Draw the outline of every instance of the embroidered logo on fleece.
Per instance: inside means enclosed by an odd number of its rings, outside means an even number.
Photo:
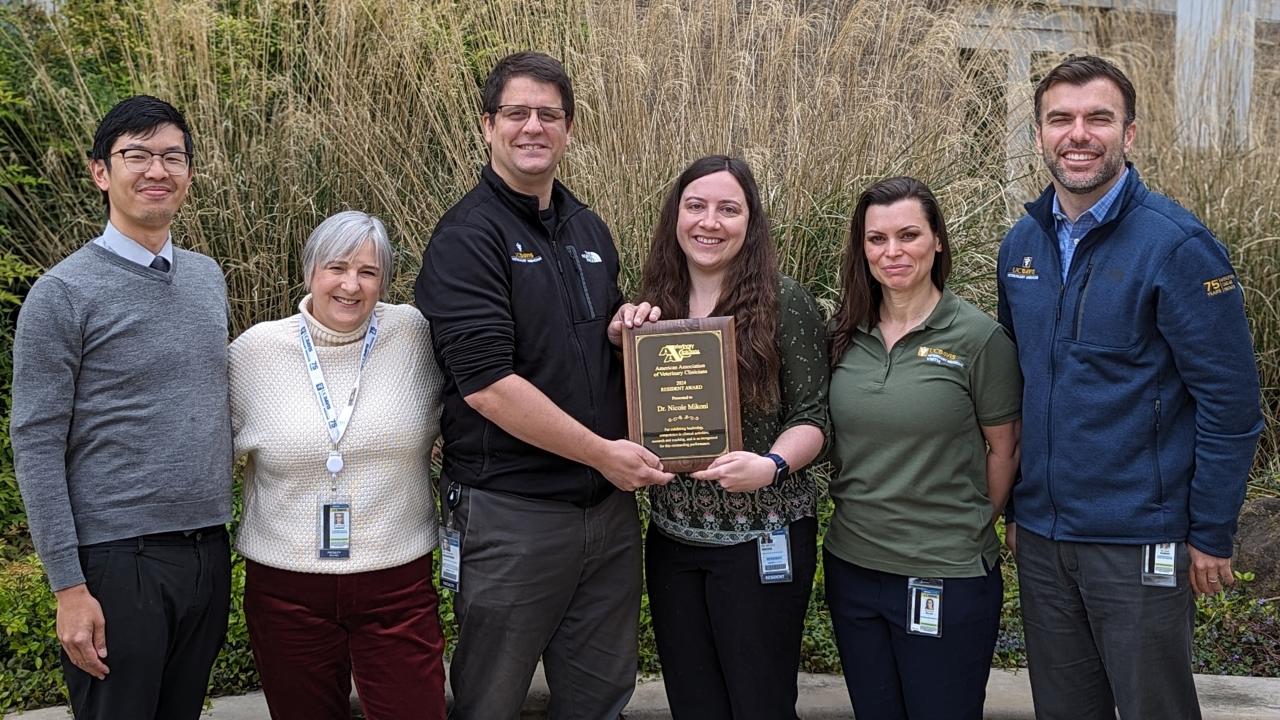
[[[599,263],[603,261],[600,255],[593,251],[588,250],[581,253],[582,259],[590,263]]]
[[[511,259],[516,262],[523,263],[536,263],[541,261],[542,257],[534,252],[525,251],[521,243],[516,243],[515,247],[516,251],[511,255]]]
[[[1228,274],[1221,277],[1201,282],[1208,297],[1213,297],[1233,291],[1237,288],[1237,282],[1234,274]]]
[[[917,352],[917,356],[931,363],[961,369],[965,368],[965,363],[955,354],[939,348],[932,348],[925,346],[920,346]]]
[[[1007,277],[1012,279],[1027,280],[1039,280],[1038,272],[1034,266],[1033,256],[1024,256],[1020,265],[1011,267],[1007,273]]]

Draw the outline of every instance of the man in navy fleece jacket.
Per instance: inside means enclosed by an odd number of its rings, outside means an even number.
[[[1148,190],[1126,157],[1135,137],[1135,90],[1123,72],[1099,57],[1072,55],[1046,75],[1035,91],[1036,143],[1054,180],[1003,241],[998,259],[999,318],[1016,338],[1024,381],[1022,473],[1010,503],[1007,538],[1018,562],[1026,640],[1036,718],[1102,719],[1128,718],[1200,718],[1190,665],[1196,593],[1214,592],[1234,581],[1230,561],[1238,513],[1262,424],[1257,372],[1239,284],[1224,248],[1193,215],[1169,199]]]

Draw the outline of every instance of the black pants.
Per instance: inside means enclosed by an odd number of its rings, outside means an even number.
[[[646,572],[651,614],[669,703],[674,720],[794,720],[802,631],[816,567],[816,519],[806,518],[790,524],[790,547],[794,577],[790,583],[761,584],[757,542],[747,542],[729,546],[696,546],[674,541],[651,525],[647,537]]]
[[[940,614],[941,638],[906,633],[908,611],[908,577],[855,566],[824,550],[826,594],[848,690],[856,717],[884,720],[981,720],[1001,609],[1003,584],[998,566],[979,578],[945,578]]]
[[[89,591],[104,610],[108,674],[101,682],[73,665],[63,651],[62,664],[73,710],[77,720],[196,720],[201,711],[212,666],[223,644],[228,621],[230,582],[230,552],[226,530],[221,527],[184,536],[181,532],[146,536],[81,547],[79,555]]]

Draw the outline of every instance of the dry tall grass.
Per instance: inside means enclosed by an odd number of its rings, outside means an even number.
[[[633,286],[662,191],[690,159],[712,151],[745,155],[762,181],[787,270],[828,300],[833,297],[847,214],[856,193],[872,179],[902,172],[921,177],[940,193],[958,248],[955,284],[963,295],[992,307],[994,248],[1030,184],[1007,182],[1005,97],[1030,98],[1029,89],[1007,87],[1004,61],[1034,40],[1007,28],[1022,6],[1000,1],[986,19],[987,34],[972,47],[972,3],[961,0],[584,0],[453,2],[445,0],[265,0],[215,4],[202,0],[143,0],[119,6],[119,29],[137,50],[127,61],[134,88],[168,98],[186,111],[198,141],[198,181],[177,230],[184,243],[221,259],[227,271],[237,327],[290,313],[301,292],[297,252],[310,229],[325,215],[351,206],[386,218],[401,248],[394,294],[403,300],[437,216],[472,184],[485,155],[478,124],[478,84],[495,58],[530,46],[564,58],[574,79],[580,111],[562,177],[613,226]],[[1211,152],[1178,150],[1171,92],[1171,25],[1157,15],[1098,11],[1087,16],[1080,50],[1100,51],[1119,60],[1141,89],[1138,164],[1149,182],[1190,206],[1229,243],[1247,289],[1271,410],[1280,408],[1280,267],[1280,149],[1273,144]],[[97,196],[84,177],[82,153],[53,149],[33,161],[49,185],[38,204],[19,191],[5,199],[22,207],[19,254],[47,266],[98,231]],[[85,84],[50,75],[37,62],[34,105],[60,121],[59,147],[83,149],[101,112]],[[1280,124],[1274,68],[1266,68],[1255,83],[1254,138],[1267,138]],[[1272,477],[1280,467],[1274,422],[1266,443]]]

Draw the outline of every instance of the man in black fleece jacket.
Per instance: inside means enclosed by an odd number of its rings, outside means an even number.
[[[446,377],[443,415],[445,520],[460,538],[460,579],[455,604],[460,630],[450,674],[455,698],[454,719],[516,718],[540,656],[547,672],[551,718],[594,720],[617,717],[634,691],[640,587],[640,534],[633,490],[672,479],[652,453],[627,440],[622,361],[615,344],[622,324],[657,319],[657,309],[624,305],[617,285],[618,257],[606,224],[554,179],[569,140],[574,116],[572,88],[560,62],[543,54],[519,53],[500,60],[485,82],[481,123],[491,154],[478,185],[444,215],[432,235],[414,291],[418,306],[431,323],[434,351]]]

